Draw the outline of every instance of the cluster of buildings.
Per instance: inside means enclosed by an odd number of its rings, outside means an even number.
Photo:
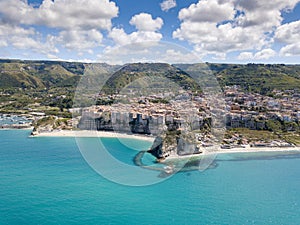
[[[146,125],[156,124],[168,126],[169,130],[172,125],[178,128],[189,128],[193,130],[201,129],[204,125],[206,120],[211,118],[215,121],[218,120],[220,127],[225,126],[228,128],[240,128],[242,127],[255,130],[265,130],[269,129],[267,123],[268,120],[276,121],[287,124],[287,130],[294,131],[299,126],[300,116],[300,93],[293,90],[283,91],[273,90],[273,96],[266,96],[255,93],[245,93],[236,86],[231,87],[226,87],[224,91],[224,96],[216,96],[209,101],[200,95],[194,96],[190,93],[184,93],[166,103],[159,102],[160,97],[154,95],[149,97],[138,97],[130,99],[129,104],[117,103],[110,105],[104,105],[94,106],[83,109],[82,114],[82,120],[79,125],[81,129],[110,129],[106,122],[110,121],[112,130],[113,126],[115,130],[124,129],[128,131],[129,123],[134,122]],[[139,133],[157,133],[148,129],[140,130]],[[215,101],[224,99],[224,104],[214,105]],[[98,118],[103,118],[102,120],[98,120],[96,124],[92,122]],[[212,125],[217,127],[217,124]]]
[[[78,126],[80,129],[95,130],[113,130],[123,132],[128,132],[150,134],[156,135],[165,130],[189,129],[194,130],[201,129],[205,122],[205,118],[207,117],[207,111],[203,109],[208,109],[207,101],[201,98],[197,99],[197,101],[191,99],[191,95],[184,93],[168,103],[160,102],[161,98],[157,96],[143,97],[132,98],[130,104],[119,103],[108,105],[101,105],[84,108],[81,113],[81,119]]]
[[[300,113],[300,92],[293,90],[280,91],[276,90],[272,91],[272,96],[267,96],[256,93],[245,93],[239,90],[239,87],[235,86],[233,87],[227,87],[224,92],[226,102],[228,111],[229,111],[226,116],[226,126],[229,128],[238,128],[243,127],[255,130],[264,130],[269,129],[267,121],[276,121],[281,123],[287,127],[285,127],[287,131],[294,131],[299,129]]]
[[[167,100],[158,95],[154,95],[146,97],[133,97],[126,103],[120,103],[123,101],[116,101],[116,103],[109,105],[97,105],[81,109],[81,118],[78,124],[78,128],[88,130],[104,130],[131,133],[136,133],[152,135],[158,135],[166,131],[178,130],[185,131],[192,131],[200,130],[201,132],[196,135],[197,139],[203,146],[207,146],[211,145],[216,137],[210,133],[213,127],[222,128],[246,128],[254,130],[269,130],[268,121],[270,120],[285,124],[287,131],[294,131],[299,129],[300,109],[300,93],[294,90],[282,91],[273,90],[272,96],[266,96],[255,93],[246,93],[240,90],[239,86],[225,87],[222,97],[217,95],[208,100],[204,95],[200,94],[195,96],[190,92],[185,92]],[[225,142],[224,148],[229,148],[249,144],[249,140],[239,139],[239,137],[233,137]],[[277,146],[287,144],[276,141],[272,144]],[[258,142],[250,144],[255,146],[262,146],[265,144]]]

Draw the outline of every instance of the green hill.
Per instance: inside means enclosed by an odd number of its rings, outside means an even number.
[[[268,64],[249,64],[245,65],[237,64],[224,64],[210,63],[188,64],[181,64],[171,65],[163,63],[137,63],[127,64],[123,66],[114,66],[102,63],[97,63],[89,64],[77,62],[45,61],[35,61],[9,60],[2,59],[0,62],[0,88],[32,88],[39,89],[56,87],[60,88],[65,87],[75,87],[82,77],[90,77],[85,80],[89,87],[95,84],[102,84],[106,82],[104,91],[119,91],[127,85],[131,83],[134,85],[144,85],[141,78],[157,76],[163,77],[170,80],[185,89],[199,89],[198,85],[191,77],[193,71],[199,74],[208,79],[210,75],[215,75],[221,86],[240,85],[245,91],[256,92],[263,94],[268,94],[274,89],[284,90],[289,89],[300,89],[300,65]],[[153,83],[158,87],[165,85],[158,81]],[[208,80],[203,80],[204,84],[209,84]]]
[[[211,63],[210,66],[220,82],[221,86],[228,85],[226,86],[236,85],[240,85],[245,91],[256,92],[263,94],[269,94],[272,90],[277,89],[281,90],[296,89],[300,90],[300,65],[270,65],[258,64],[236,65],[230,65],[220,70],[213,70],[217,67]]]
[[[177,86],[179,86],[184,89],[189,89],[191,90],[200,89],[199,85],[186,73],[178,68],[168,64],[162,63],[135,63],[131,64],[128,64],[124,66],[116,72],[109,78],[104,87],[104,90],[109,93],[114,92],[119,92],[125,87],[130,84],[131,88],[138,87],[159,88],[167,88],[166,85],[170,85],[170,88]],[[151,85],[150,81],[151,79]]]
[[[249,64],[245,65],[237,64],[227,64],[205,63],[201,63],[197,64],[181,64],[175,65],[188,73],[198,73],[198,76],[203,77],[203,83],[209,84],[208,80],[205,79],[209,78],[210,73],[211,75],[215,75],[221,87],[227,86],[238,85],[246,91],[253,92],[257,92],[263,94],[269,94],[275,89],[281,90],[296,89],[300,90],[300,65],[269,64]]]
[[[81,77],[87,73],[87,69],[93,68],[95,70],[91,73],[94,75],[100,75],[112,71],[117,67],[106,64],[98,63],[90,64],[75,62],[46,61],[32,61],[10,60],[0,60],[0,88],[40,88],[61,87],[70,86],[75,87],[79,81]]]
[[[19,71],[8,71],[10,72],[5,71],[1,71],[0,76],[0,87],[3,88],[9,88],[13,87],[24,88],[32,87],[30,88],[44,88],[45,86],[43,82],[39,79],[26,73]]]
[[[80,76],[77,74],[73,73],[65,68],[58,62],[50,62],[46,63],[42,62],[26,61],[8,61],[4,60],[0,62],[0,87],[5,88],[15,87],[32,88],[42,88],[54,86],[58,85],[70,78]]]

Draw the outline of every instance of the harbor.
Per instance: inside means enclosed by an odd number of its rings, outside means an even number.
[[[0,129],[27,129],[32,127],[32,124],[33,120],[24,115],[16,115],[4,114],[0,114]]]

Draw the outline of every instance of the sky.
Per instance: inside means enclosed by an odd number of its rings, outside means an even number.
[[[123,63],[133,61],[160,61],[173,63],[184,62],[196,62],[200,61],[226,63],[273,63],[300,64],[300,0],[155,0],[32,0],[0,0],[0,58],[46,60],[57,60],[93,62]]]

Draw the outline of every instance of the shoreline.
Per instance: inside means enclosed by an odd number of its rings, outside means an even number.
[[[211,155],[241,153],[249,153],[272,152],[291,152],[300,153],[300,146],[290,147],[249,147],[242,148],[222,149],[218,146],[215,146],[204,149],[202,153],[190,155],[182,155],[172,154],[161,161],[164,162],[170,160],[177,160],[195,157],[201,157]],[[155,138],[154,136],[150,136],[135,134],[120,133],[109,131],[102,131],[80,130],[59,130],[61,131],[42,132],[35,135],[31,135],[30,137],[72,137],[77,138],[75,137],[82,138],[88,137],[109,138],[120,138],[135,139],[153,142]]]
[[[30,127],[20,128],[6,127],[0,127],[0,130],[33,130],[34,127]]]
[[[155,137],[148,136],[144,135],[132,134],[120,133],[109,131],[101,131],[81,130],[60,130],[62,131],[42,132],[35,135],[31,135],[31,137],[78,137],[78,138],[82,137],[82,138],[86,137],[90,137],[109,138],[121,138],[136,139],[148,141],[154,141]]]
[[[269,147],[271,148],[265,147],[248,147],[244,148],[238,148],[228,149],[224,150],[219,148],[219,150],[207,151],[204,150],[203,153],[196,154],[190,155],[177,155],[173,154],[164,159],[163,162],[170,160],[177,160],[196,157],[199,158],[205,156],[223,154],[245,153],[252,153],[271,152],[277,153],[292,152],[299,153],[300,155],[300,147]]]

